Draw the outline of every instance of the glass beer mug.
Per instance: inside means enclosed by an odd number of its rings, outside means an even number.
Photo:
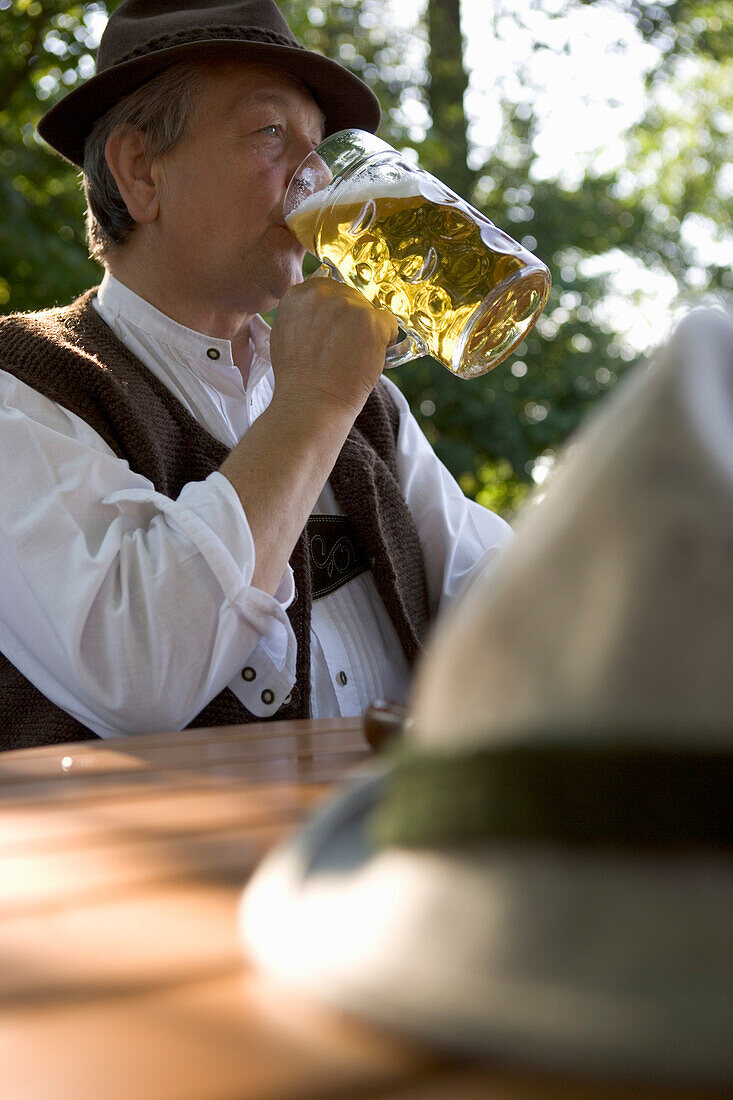
[[[428,353],[460,378],[471,379],[495,367],[519,344],[540,315],[549,295],[550,277],[548,267],[450,189],[372,134],[351,128],[331,135],[300,164],[289,185],[283,207],[288,228],[332,275],[361,292],[370,302],[393,313],[406,336],[388,350],[385,366],[394,366]]]

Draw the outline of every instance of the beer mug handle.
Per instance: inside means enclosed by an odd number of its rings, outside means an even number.
[[[385,359],[384,369],[392,368],[427,354],[427,350],[422,342],[415,335],[408,333],[402,340],[388,347]],[[326,263],[322,263],[318,269],[312,273],[311,278],[332,278],[340,282],[344,281],[337,270]]]
[[[412,334],[408,333],[404,338],[397,343],[388,347],[385,359],[385,369],[392,368],[427,354],[427,350],[420,340]]]

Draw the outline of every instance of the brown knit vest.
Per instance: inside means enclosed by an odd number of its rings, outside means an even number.
[[[132,470],[148,478],[159,492],[175,499],[187,482],[203,480],[220,466],[229,450],[209,434],[151,372],[122,344],[97,313],[92,303],[96,290],[91,290],[68,307],[0,319],[0,367],[88,422],[120,458],[127,460]],[[377,385],[348,436],[329,479],[338,503],[352,523],[365,552],[379,592],[397,632],[408,661],[413,662],[421,647],[428,624],[428,603],[423,561],[417,532],[398,483],[395,446],[399,413],[385,386]],[[93,732],[48,700],[0,653],[0,750],[94,738]],[[276,718],[303,718],[310,714],[310,637],[311,591],[308,541],[303,531],[291,558],[297,594],[288,612],[297,642],[297,678],[290,703],[279,710]],[[257,720],[227,687],[192,720],[190,727],[230,724]]]

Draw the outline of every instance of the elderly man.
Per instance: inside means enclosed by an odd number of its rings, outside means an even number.
[[[84,170],[91,248],[107,269],[102,284],[66,308],[6,318],[0,327],[1,417],[0,551],[6,579],[0,597],[0,680],[3,702],[2,747],[270,718],[359,714],[374,697],[403,698],[429,620],[496,551],[508,532],[499,518],[467,501],[434,455],[395,386],[380,377],[396,321],[330,279],[301,281],[303,250],[284,225],[282,205],[287,184],[300,161],[326,134],[350,125],[375,130],[380,110],[372,92],[342,67],[299,46],[271,0],[143,4],[126,0],[111,17],[100,47],[97,75],[51,109],[38,128],[50,145]],[[271,333],[258,315],[280,303]]]

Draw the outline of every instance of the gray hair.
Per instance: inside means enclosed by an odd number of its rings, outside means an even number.
[[[194,118],[207,66],[182,63],[165,70],[119,101],[96,122],[85,144],[83,170],[84,189],[87,203],[86,224],[90,255],[102,263],[131,236],[136,223],[130,215],[106,160],[105,150],[108,139],[118,129],[128,126],[145,134],[145,150],[150,159],[157,159],[172,149],[186,133]]]

